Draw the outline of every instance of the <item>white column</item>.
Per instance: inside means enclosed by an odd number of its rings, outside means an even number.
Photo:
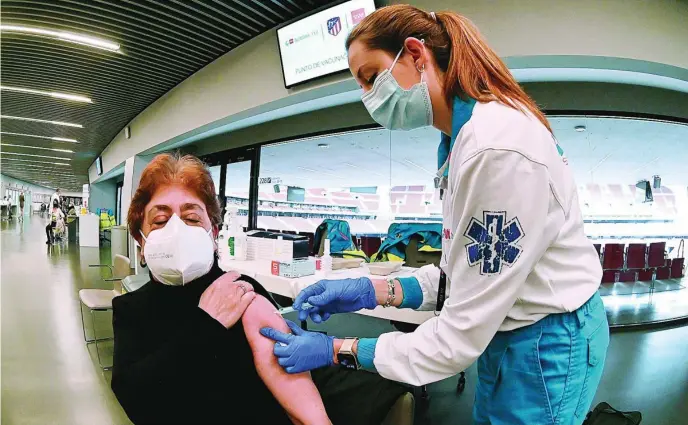
[[[153,157],[151,156],[135,156],[128,158],[125,162],[125,167],[122,191],[122,206],[123,224],[125,223],[132,198],[138,187],[142,172]],[[129,234],[128,239],[128,250],[132,268],[135,268],[137,272],[140,270],[137,246],[135,241]]]

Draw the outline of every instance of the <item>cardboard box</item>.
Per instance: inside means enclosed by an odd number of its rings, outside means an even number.
[[[247,233],[247,260],[269,260],[290,261],[296,259],[308,257],[308,239],[304,236],[284,234],[264,231],[252,231]]]
[[[271,272],[273,275],[291,278],[297,278],[305,276],[314,275],[316,270],[316,263],[314,258],[307,258],[305,259],[299,259],[288,261],[282,261],[274,260],[272,261]]]

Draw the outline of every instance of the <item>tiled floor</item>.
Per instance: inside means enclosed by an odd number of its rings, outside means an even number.
[[[50,248],[45,244],[44,219],[35,216],[22,224],[1,222],[0,286],[2,334],[2,425],[72,425],[131,424],[109,389],[109,375],[99,369],[92,345],[89,353],[84,345],[77,293],[80,288],[108,286],[98,280],[99,271],[87,265],[109,262],[109,251],[60,245]],[[613,333],[604,376],[596,401],[604,400],[621,409],[640,410],[644,416],[643,424],[688,425],[688,326],[670,329],[625,331]],[[470,424],[474,385],[476,381],[475,367],[467,370],[468,386],[462,395],[455,394],[456,378],[430,385],[431,398],[429,410],[425,414],[419,413],[416,423],[436,425],[453,424]],[[392,329],[387,322],[357,315],[334,316],[325,327],[328,332],[342,336],[373,336]],[[99,315],[98,328],[107,332],[109,315]],[[102,346],[103,362],[110,362],[112,347],[107,345]]]

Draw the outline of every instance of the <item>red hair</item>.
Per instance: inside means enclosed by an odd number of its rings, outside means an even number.
[[[551,132],[551,128],[546,118],[537,105],[525,92],[496,53],[491,49],[474,24],[467,18],[454,12],[448,11],[431,14],[410,5],[394,5],[381,8],[368,16],[352,30],[346,41],[347,50],[355,40],[360,39],[369,49],[385,51],[395,56],[407,38],[412,37],[425,40],[425,46],[432,51],[436,64],[445,74],[443,85],[444,96],[448,105],[452,105],[455,96],[465,99],[469,97],[483,103],[496,100],[517,110],[530,112]]]
[[[206,210],[213,226],[219,226],[221,222],[221,208],[217,198],[213,179],[206,165],[195,156],[187,155],[182,156],[178,153],[172,154],[165,153],[156,156],[146,167],[143,171],[138,188],[131,201],[128,213],[127,221],[130,233],[135,239],[139,240],[146,207],[160,186],[179,185],[191,191],[205,204]]]

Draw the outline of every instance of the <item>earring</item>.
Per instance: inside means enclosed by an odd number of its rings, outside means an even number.
[[[416,67],[417,71],[422,74],[424,72],[425,68],[425,64],[423,64],[420,69],[419,69],[417,65]]]

